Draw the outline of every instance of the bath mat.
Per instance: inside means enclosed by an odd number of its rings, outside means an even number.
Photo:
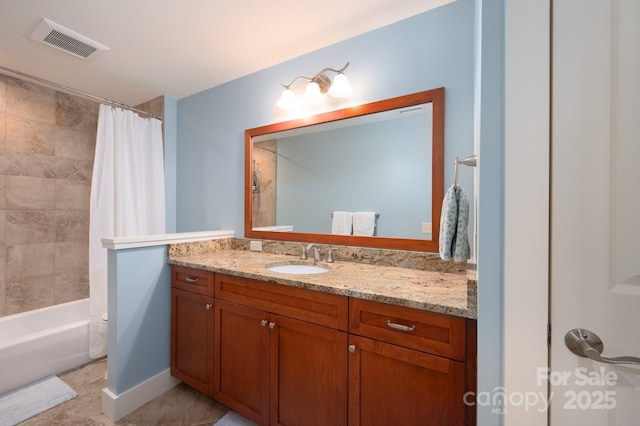
[[[51,376],[44,379],[5,394],[0,399],[0,426],[12,426],[76,397],[77,393],[69,386],[56,376]]]
[[[234,411],[230,411],[226,414],[219,420],[213,426],[257,426],[255,423],[249,420]]]

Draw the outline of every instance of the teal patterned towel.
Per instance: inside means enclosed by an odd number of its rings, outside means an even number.
[[[447,192],[443,201],[441,216],[440,232],[439,237],[439,251],[441,259],[446,260],[453,260],[457,262],[466,261],[470,256],[470,249],[467,230],[469,217],[469,202],[465,190],[461,187],[457,185],[453,185]]]

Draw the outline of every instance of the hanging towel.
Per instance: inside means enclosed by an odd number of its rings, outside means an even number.
[[[469,217],[469,202],[465,190],[461,187],[454,184],[447,192],[443,201],[441,216],[441,221],[439,239],[439,250],[441,259],[446,260],[453,260],[457,262],[466,261],[470,256],[470,249],[467,230]]]
[[[352,227],[353,213],[344,211],[334,211],[332,215],[333,216],[331,233],[341,235],[351,235],[352,231]]]
[[[373,236],[375,227],[375,212],[355,212],[353,215],[353,235],[366,236]]]

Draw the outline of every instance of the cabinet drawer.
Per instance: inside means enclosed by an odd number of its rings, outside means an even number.
[[[465,332],[466,326],[465,319],[457,317],[393,305],[359,299],[351,298],[349,307],[350,313],[349,332],[355,334],[413,349],[457,360],[464,361],[465,357]]]
[[[344,331],[348,329],[348,298],[343,296],[292,287],[239,277],[220,274],[215,274],[215,290],[216,298],[225,300],[285,316],[325,326]]]
[[[172,277],[172,287],[180,288],[189,291],[195,292],[204,295],[214,297],[214,273],[207,271],[179,266],[174,265],[171,269]]]

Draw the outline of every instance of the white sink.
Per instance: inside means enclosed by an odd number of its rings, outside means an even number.
[[[288,274],[317,274],[326,272],[330,269],[317,265],[275,262],[275,263],[266,265],[267,269],[273,272]]]

